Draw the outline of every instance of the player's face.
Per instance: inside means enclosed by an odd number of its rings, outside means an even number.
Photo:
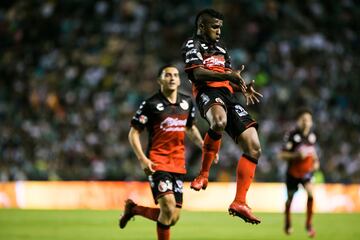
[[[209,18],[200,26],[201,28],[201,32],[208,40],[212,42],[216,42],[220,40],[221,33],[221,29],[223,25],[223,21],[216,18]]]
[[[180,81],[179,72],[177,68],[172,67],[168,67],[163,70],[159,80],[159,84],[161,85],[162,91],[173,91],[177,89],[180,85]]]
[[[313,125],[312,115],[309,113],[305,113],[301,115],[298,120],[297,123],[300,129],[304,130],[302,131],[306,131],[310,130]]]

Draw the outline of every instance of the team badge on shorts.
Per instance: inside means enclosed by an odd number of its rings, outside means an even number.
[[[222,103],[221,104],[225,105],[222,99],[218,97],[214,99],[216,100],[215,101],[218,103]]]
[[[158,185],[158,188],[159,192],[166,192],[168,190],[173,190],[173,188],[172,183],[168,180],[167,179],[164,183],[164,181],[160,181]]]

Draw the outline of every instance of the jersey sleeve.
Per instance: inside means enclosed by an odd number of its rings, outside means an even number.
[[[200,50],[200,43],[193,39],[188,39],[184,44],[182,48],[182,54],[183,60],[185,64],[185,71],[188,72],[193,71],[191,70],[197,67],[202,66],[203,66],[203,57]]]
[[[137,129],[142,131],[147,125],[149,121],[150,113],[149,104],[145,101],[143,101],[136,112],[131,121],[131,126]]]
[[[190,112],[187,120],[186,127],[192,127],[193,123],[194,125],[195,119],[195,107],[192,101],[190,100],[189,104],[190,106]]]
[[[231,70],[231,59],[230,55],[229,55],[227,50],[226,49],[225,60],[225,70]]]

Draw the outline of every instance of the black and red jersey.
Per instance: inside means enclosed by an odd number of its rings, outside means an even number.
[[[193,69],[199,67],[222,73],[226,71],[231,69],[230,57],[226,48],[221,42],[210,43],[201,36],[197,35],[193,37],[186,40],[182,48],[182,56],[185,63],[185,70],[193,84],[193,93],[195,97],[200,88],[205,87],[205,86],[218,88],[219,87],[223,87],[227,88],[231,92],[233,92],[233,88],[231,86],[229,81],[216,81],[197,82],[194,77],[193,73]]]
[[[147,157],[151,159],[156,165],[153,170],[160,171],[158,170],[186,174],[185,161],[185,148],[184,143],[186,127],[191,127],[194,123],[195,113],[195,109],[190,96],[178,93],[177,98],[177,102],[173,105],[160,91],[142,103],[131,121],[131,125],[135,128],[141,131],[145,128],[148,130],[149,141],[148,142]]]
[[[299,152],[308,153],[308,156],[303,159],[296,159],[289,162],[288,169],[288,173],[294,177],[298,178],[302,178],[308,173],[312,172],[314,169],[314,164],[315,158],[314,160],[313,155],[316,151],[316,147],[317,137],[315,132],[311,130],[307,136],[303,135],[302,131],[300,129],[296,129],[285,135],[283,150],[290,152]]]

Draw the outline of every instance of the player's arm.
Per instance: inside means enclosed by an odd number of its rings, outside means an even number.
[[[299,152],[297,152],[287,151],[284,150],[280,152],[279,151],[278,158],[289,162],[294,160],[301,159],[302,159],[301,153]]]
[[[234,85],[238,86],[245,91],[246,89],[246,84],[240,74],[240,71],[237,71],[229,70],[225,72],[218,72],[203,68],[203,67],[200,66],[194,69],[193,70],[193,74],[196,81],[211,81],[215,82],[224,81],[229,81],[233,83]]]
[[[155,172],[153,168],[154,164],[155,165],[145,154],[142,148],[142,146],[140,138],[141,132],[137,129],[133,127],[131,127],[128,137],[130,144],[134,152],[140,163],[142,168],[144,171],[146,175],[150,175]]]
[[[195,125],[190,126],[192,127],[187,127],[186,129],[186,133],[190,140],[197,146],[201,149],[202,149],[203,144],[203,140],[199,130],[198,129]]]
[[[320,169],[320,161],[317,153],[315,151],[313,158],[314,156],[314,170],[316,171]]]

